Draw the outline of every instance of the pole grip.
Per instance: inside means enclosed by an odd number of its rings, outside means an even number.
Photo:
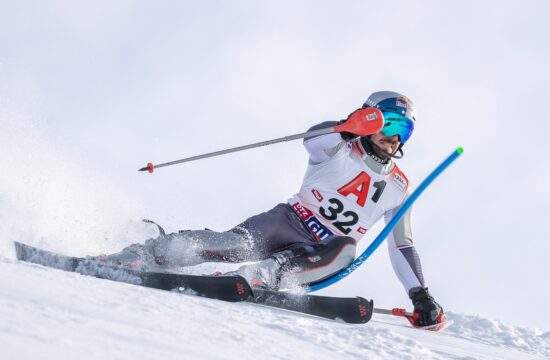
[[[341,124],[334,127],[335,132],[348,132],[360,136],[365,136],[377,133],[384,127],[384,117],[381,111],[376,108],[366,108],[364,109],[359,109],[350,114],[346,120],[346,121]]]

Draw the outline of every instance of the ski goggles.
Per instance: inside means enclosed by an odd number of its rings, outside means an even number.
[[[383,112],[384,118],[384,125],[381,131],[382,134],[389,137],[393,136],[398,135],[402,144],[404,144],[411,136],[414,129],[414,121],[408,117],[392,112]]]

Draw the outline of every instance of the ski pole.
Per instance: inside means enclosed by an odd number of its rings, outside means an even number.
[[[149,162],[146,166],[137,171],[147,171],[152,174],[154,169],[177,164],[226,154],[264,146],[281,142],[285,142],[302,138],[316,136],[338,132],[349,132],[360,136],[364,136],[374,134],[380,131],[384,124],[384,117],[380,110],[373,108],[368,108],[364,109],[359,109],[353,112],[344,123],[331,127],[320,129],[298,134],[237,147],[227,149],[213,152],[155,165]]]
[[[387,309],[377,308],[373,308],[373,313],[388,315],[391,315],[399,317],[404,317],[408,320],[411,321],[413,318],[413,314],[409,312],[406,311],[406,309],[399,308]]]
[[[391,315],[401,317],[413,318],[413,314],[409,312],[406,311],[406,309],[399,308],[387,309],[377,308],[373,308],[373,313],[375,313],[387,315]]]
[[[459,147],[449,156],[431,173],[426,178],[403,204],[398,211],[380,233],[360,256],[350,265],[334,275],[322,281],[309,285],[306,292],[311,292],[320,290],[337,282],[349,275],[367,260],[376,250],[394,228],[397,223],[415,201],[428,186],[464,151],[462,147]]]
[[[406,312],[406,309],[399,308],[387,309],[377,308],[373,308],[373,313],[398,316],[412,316],[412,313],[410,313]]]

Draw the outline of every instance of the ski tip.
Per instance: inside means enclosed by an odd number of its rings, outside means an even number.
[[[459,146],[456,150],[456,152],[460,155],[464,152],[464,148],[461,146]]]
[[[23,244],[19,242],[15,241],[14,242],[15,249],[16,253],[16,256],[17,260],[22,260],[22,246]]]

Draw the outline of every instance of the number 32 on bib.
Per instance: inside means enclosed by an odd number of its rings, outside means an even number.
[[[401,171],[396,167],[391,173],[385,176],[380,176],[374,183],[371,176],[363,170],[350,181],[338,189],[323,205],[319,207],[319,213],[324,219],[329,221],[333,228],[343,234],[358,238],[365,234],[368,228],[381,218],[384,212],[399,205],[403,199],[407,185],[407,180]],[[391,188],[390,193],[386,195],[383,202],[379,203],[382,195],[386,190],[387,180],[391,179],[396,186]],[[359,234],[351,233],[355,227]],[[360,222],[360,226],[355,226]]]

